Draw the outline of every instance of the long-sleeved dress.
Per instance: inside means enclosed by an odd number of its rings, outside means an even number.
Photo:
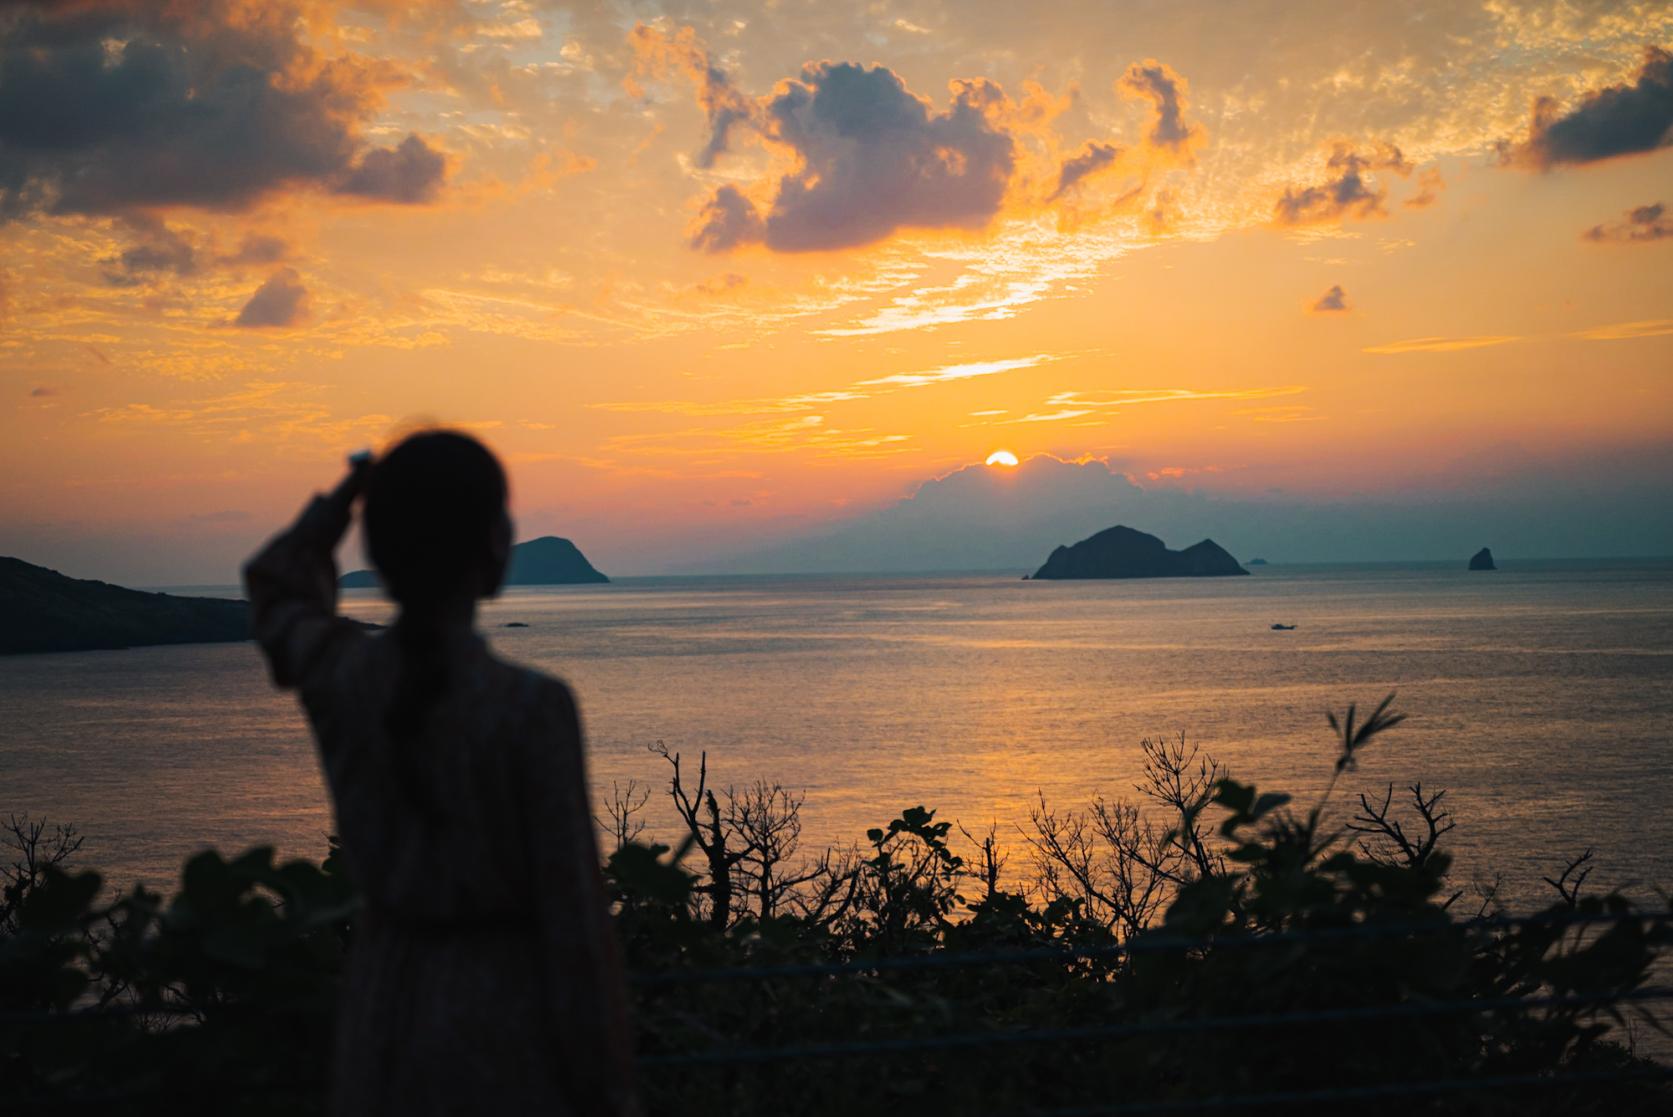
[[[477,1113],[615,1114],[633,1111],[622,980],[599,873],[577,711],[567,686],[554,679],[500,662],[474,633],[460,632],[442,652],[447,678],[416,732],[393,741],[384,724],[401,664],[396,639],[368,633],[336,615],[334,532],[320,530],[321,502],[316,501],[295,527],[273,541],[245,568],[254,632],[278,685],[297,689],[314,731],[346,856],[364,895],[341,999],[333,1076],[333,1111],[343,1115]]]

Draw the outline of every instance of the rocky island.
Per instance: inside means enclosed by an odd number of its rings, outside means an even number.
[[[517,586],[608,583],[609,579],[595,568],[572,542],[566,538],[547,536],[514,545],[511,550],[509,566],[504,585]],[[370,570],[356,570],[343,575],[338,583],[345,588],[372,588],[380,585],[375,572]]]
[[[1034,579],[1079,579],[1224,576],[1249,574],[1230,554],[1211,540],[1206,539],[1181,551],[1169,550],[1160,538],[1118,524],[1069,546],[1058,546],[1034,575]]]
[[[242,600],[180,596],[134,590],[94,580],[74,579],[52,570],[9,557],[0,557],[0,654],[117,649],[148,645],[243,641],[249,638],[248,606]]]
[[[1496,567],[1490,548],[1483,547],[1470,558],[1468,566],[1469,571],[1495,571]]]

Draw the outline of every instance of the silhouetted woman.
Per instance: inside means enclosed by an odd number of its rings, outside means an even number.
[[[375,464],[359,463],[332,494],[314,498],[296,523],[259,553],[244,570],[256,635],[278,685],[297,688],[315,733],[346,855],[364,894],[339,1012],[332,1108],[343,1115],[469,1113],[618,1114],[633,1112],[622,980],[602,889],[576,705],[563,682],[496,660],[473,627],[476,601],[499,591],[511,540],[505,477],[496,459],[473,438],[444,431],[411,436]],[[337,616],[334,549],[346,530],[355,497],[363,495],[363,526],[369,557],[401,612],[389,631],[372,635]]]

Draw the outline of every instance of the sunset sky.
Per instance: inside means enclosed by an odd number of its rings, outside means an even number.
[[[1557,477],[1570,503],[1638,501],[1651,528],[1634,547],[1673,551],[1673,3],[1383,2],[542,4],[536,0],[154,3],[87,1],[0,6],[0,551],[82,576],[145,584],[231,582],[237,559],[336,473],[343,454],[433,420],[476,430],[508,460],[521,535],[568,534],[608,573],[703,569],[874,513],[997,450],[1104,464],[1146,490],[1195,490],[1229,502],[1440,504],[1538,492]],[[1555,548],[1588,525],[1572,517],[1550,523]]]

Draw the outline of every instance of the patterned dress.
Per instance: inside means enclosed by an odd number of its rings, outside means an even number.
[[[336,615],[334,532],[318,499],[295,526],[268,545],[245,569],[255,634],[279,686],[297,689],[313,728],[347,858],[364,894],[339,1009],[332,1112],[356,1117],[469,1113],[626,1114],[634,1112],[621,973],[601,882],[576,705],[562,682],[500,661],[467,629],[442,640],[437,661],[444,678],[416,731],[392,741],[384,722],[402,664],[398,639],[366,632]]]

